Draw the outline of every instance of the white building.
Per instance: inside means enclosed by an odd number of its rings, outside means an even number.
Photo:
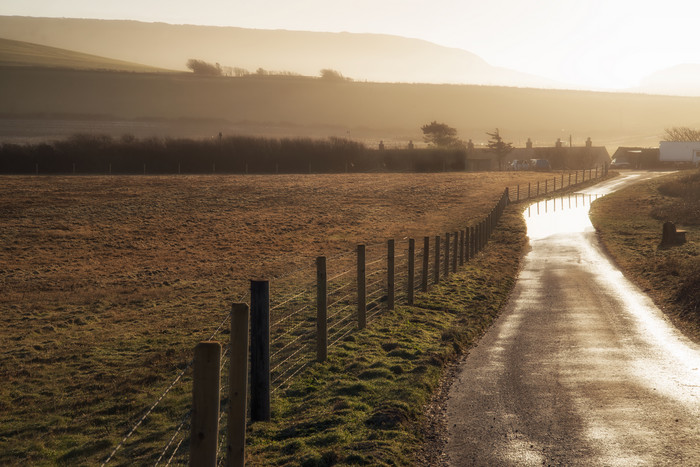
[[[660,144],[660,153],[659,160],[662,162],[691,163],[697,167],[700,162],[700,142],[672,142],[662,141]]]

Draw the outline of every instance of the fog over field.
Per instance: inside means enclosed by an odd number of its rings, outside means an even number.
[[[521,147],[529,137],[536,146],[551,146],[558,139],[582,146],[587,137],[612,152],[619,146],[657,146],[664,129],[671,126],[700,126],[699,98],[552,89],[564,84],[489,65],[485,60],[467,51],[432,44],[426,41],[385,35],[268,30],[83,19],[11,17],[0,17],[1,38],[0,45],[0,139],[14,142],[50,140],[80,133],[166,137],[210,138],[220,133],[283,137],[344,137],[368,143],[403,147],[411,140],[422,143],[421,125],[432,120],[443,121],[457,129],[460,138],[478,145],[487,142],[486,132],[498,127],[506,139]],[[186,71],[186,62],[192,58],[218,65],[225,76],[206,76]],[[323,79],[318,75],[324,68],[351,79]],[[648,83],[661,86],[652,76]]]

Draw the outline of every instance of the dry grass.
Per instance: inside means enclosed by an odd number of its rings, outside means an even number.
[[[229,303],[245,293],[248,278],[275,278],[296,269],[310,267],[316,255],[347,253],[358,242],[371,243],[389,238],[418,237],[453,230],[484,214],[495,202],[505,186],[544,178],[535,173],[420,174],[414,175],[203,176],[161,177],[1,177],[0,244],[0,341],[4,343],[0,352],[0,464],[96,462],[102,460],[186,363],[196,342],[208,337],[220,323]],[[173,415],[181,414],[187,403],[186,389],[179,387],[145,423],[148,437],[123,451],[136,459],[171,435]]]

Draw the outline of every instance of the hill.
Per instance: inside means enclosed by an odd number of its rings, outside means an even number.
[[[673,95],[700,96],[700,64],[683,64],[655,72],[642,80],[639,89],[643,92]]]
[[[57,18],[40,18],[0,16],[0,37],[51,46],[174,70],[184,70],[188,59],[195,58],[254,71],[259,68],[278,71],[287,71],[309,76],[317,76],[320,70],[326,68],[335,69],[354,79],[385,82],[456,83],[541,87],[557,87],[556,83],[533,76],[489,65],[481,58],[465,50],[443,47],[426,41],[395,36],[374,34],[332,33],[183,25],[129,21]]]
[[[0,77],[0,141],[15,138],[59,137],[79,131],[117,135],[132,133],[138,136],[212,136],[219,133],[275,136],[348,137],[371,143],[384,140],[388,147],[421,140],[420,126],[432,120],[444,121],[457,129],[461,138],[473,140],[477,145],[487,141],[486,132],[498,127],[505,139],[523,147],[528,136],[536,146],[550,146],[559,138],[566,142],[572,134],[574,144],[582,145],[587,137],[592,137],[594,145],[606,145],[611,153],[619,146],[656,146],[664,128],[671,126],[700,126],[700,98],[481,86],[350,82],[287,76],[202,77],[187,73],[136,73],[17,67],[1,67]]]
[[[159,68],[118,60],[52,47],[31,43],[0,38],[0,66],[25,66],[79,69],[128,71],[137,72],[144,72],[167,71]]]

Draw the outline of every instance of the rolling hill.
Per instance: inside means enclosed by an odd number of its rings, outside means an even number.
[[[313,77],[252,75],[240,77],[205,77],[183,72],[153,73],[164,68],[180,69],[190,56],[214,62],[219,55],[231,57],[229,64],[252,68],[258,66],[316,75],[320,67],[332,67],[350,76],[353,69],[391,69],[409,81],[454,66],[454,76],[478,76],[478,71],[493,68],[470,53],[415,40],[384,36],[264,31],[110,21],[0,17],[0,35],[21,37],[34,43],[0,40],[0,142],[53,139],[80,132],[120,135],[128,133],[141,137],[208,137],[222,133],[285,137],[347,137],[373,144],[383,140],[388,147],[421,141],[420,126],[435,119],[457,128],[460,138],[482,145],[488,138],[485,133],[498,127],[505,139],[523,147],[530,137],[536,146],[551,146],[559,138],[581,146],[587,137],[613,151],[619,146],[657,146],[664,128],[672,126],[700,127],[700,98],[477,85],[394,83],[327,80]],[[396,51],[395,62],[387,61],[392,51]],[[56,48],[57,43],[80,52]],[[279,61],[287,52],[286,62]]]
[[[68,50],[31,43],[0,38],[0,66],[21,66],[99,70],[109,70],[139,72],[148,72],[167,71],[159,68],[77,52]]]
[[[356,80],[389,82],[451,83],[535,87],[562,87],[556,83],[534,76],[490,65],[479,57],[465,50],[443,47],[426,41],[395,36],[374,34],[332,33],[165,24],[127,21],[59,18],[41,18],[0,16],[0,37],[66,49],[174,70],[184,70],[188,59],[194,58],[231,67],[240,67],[253,72],[259,68],[276,71],[287,71],[308,76],[317,76],[320,70],[326,68],[335,69]]]
[[[461,138],[480,144],[489,139],[484,133],[498,127],[506,140],[523,147],[528,137],[537,145],[550,146],[559,138],[580,145],[590,136],[595,145],[606,145],[612,152],[619,146],[657,146],[664,128],[672,126],[700,126],[700,98],[482,86],[351,82],[287,76],[205,77],[187,73],[140,73],[24,67],[0,67],[0,140],[64,136],[77,132],[98,132],[118,136],[127,132],[142,136],[213,136],[217,133],[315,137],[341,136],[373,143],[383,140],[390,146],[421,140],[420,126],[433,120],[445,122],[457,129]]]

